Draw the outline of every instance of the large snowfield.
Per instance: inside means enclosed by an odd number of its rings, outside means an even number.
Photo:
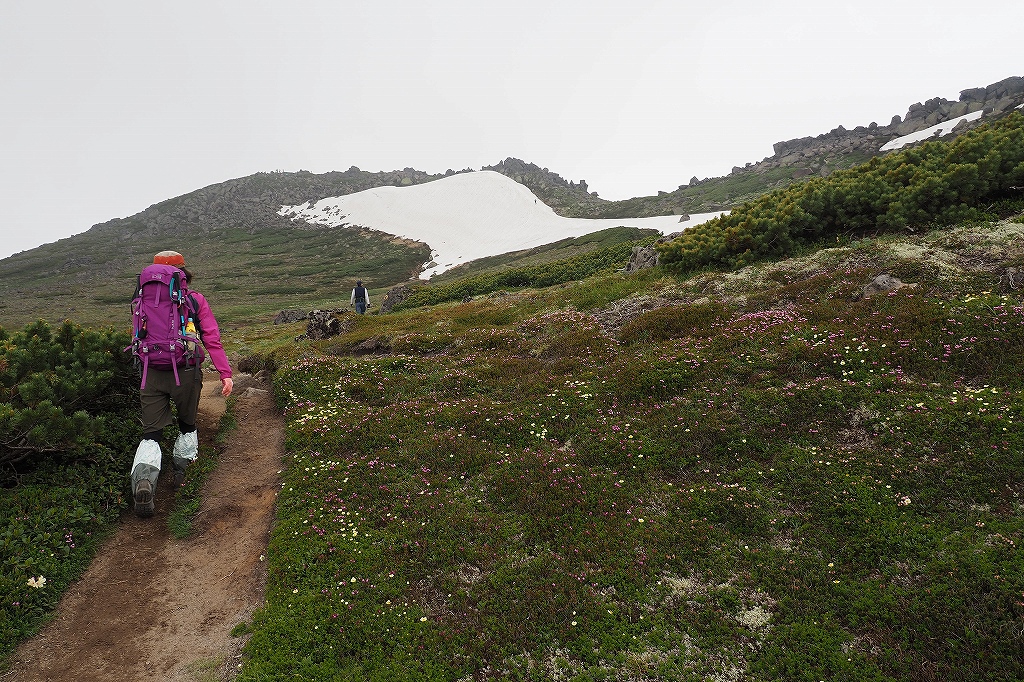
[[[530,248],[616,226],[650,228],[666,235],[707,221],[721,213],[696,214],[683,221],[677,216],[624,219],[577,219],[558,216],[526,187],[493,170],[454,175],[424,184],[401,187],[382,187],[344,196],[325,198],[311,205],[282,206],[280,215],[328,227],[364,227],[428,244],[432,250],[432,262],[426,264],[421,278],[426,279],[453,267],[476,259]]]

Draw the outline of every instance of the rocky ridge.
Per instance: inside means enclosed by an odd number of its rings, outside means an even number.
[[[527,187],[539,198],[559,214],[568,217],[589,217],[595,208],[612,202],[599,198],[597,192],[589,192],[587,182],[581,179],[578,183],[566,180],[557,174],[534,164],[510,157],[492,166],[485,166],[480,170],[489,170],[498,172]]]
[[[774,154],[757,163],[733,168],[733,175],[745,171],[762,172],[781,167],[792,168],[794,179],[813,174],[826,175],[830,170],[829,163],[838,157],[855,153],[873,156],[889,141],[977,111],[982,111],[983,115],[974,121],[961,123],[957,129],[958,133],[977,127],[1000,115],[1008,112],[1024,103],[1024,77],[1014,76],[984,87],[961,91],[959,101],[954,102],[938,97],[912,104],[904,117],[894,116],[889,125],[879,125],[875,122],[849,130],[841,126],[817,137],[805,137],[774,143],[773,148]]]
[[[442,174],[433,174],[411,168],[393,171],[369,172],[353,166],[347,170],[317,174],[302,170],[295,172],[262,172],[212,185],[153,205],[141,212],[127,218],[111,220],[91,228],[115,242],[168,234],[174,231],[205,232],[226,227],[239,228],[248,232],[300,224],[277,214],[281,206],[313,203],[327,197],[346,195],[378,187],[391,186],[401,187],[424,183],[472,170],[448,170]],[[529,187],[543,201],[561,215],[584,214],[589,207],[607,202],[588,192],[586,182],[567,181],[550,171],[518,159],[509,158],[483,170],[495,170]]]
[[[728,209],[769,191],[812,176],[826,176],[833,171],[851,167],[883,153],[882,148],[889,141],[980,110],[984,114],[974,121],[961,123],[946,139],[989,122],[1024,104],[1024,77],[1013,76],[987,86],[963,90],[957,103],[938,97],[911,105],[905,116],[895,115],[887,126],[872,123],[849,130],[840,125],[826,133],[777,142],[773,146],[774,154],[760,161],[734,167],[728,176],[701,179],[694,177],[673,191],[595,206],[593,214],[586,217],[635,217],[708,212]]]

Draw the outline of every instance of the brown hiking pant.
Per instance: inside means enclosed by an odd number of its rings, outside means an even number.
[[[195,424],[202,387],[202,372],[200,367],[178,368],[178,378],[181,385],[176,385],[174,374],[171,370],[160,370],[149,368],[145,387],[140,393],[143,434],[158,431],[174,423],[175,419],[171,409],[172,403],[177,411],[177,419],[184,424]]]

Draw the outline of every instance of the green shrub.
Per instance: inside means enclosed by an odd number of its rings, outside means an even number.
[[[43,322],[37,322],[12,335],[0,328],[0,463],[8,473],[12,465],[23,471],[50,457],[69,462],[79,458],[94,444],[106,440],[109,431],[119,426],[110,423],[109,412],[122,412],[138,392],[133,385],[136,380],[128,356],[122,349],[129,344],[125,333],[87,331],[67,321],[55,330]]]
[[[684,232],[679,238],[658,247],[663,265],[680,272],[691,272],[707,266],[735,267],[758,261],[790,255],[805,246],[833,236],[871,234],[984,218],[989,204],[1006,200],[1019,201],[1020,186],[1024,184],[1024,115],[1015,112],[1005,118],[962,135],[952,142],[932,141],[910,149],[871,159],[868,163],[764,195],[720,217]]]
[[[129,342],[124,333],[86,331],[68,321],[55,329],[38,322],[12,334],[0,328],[0,477],[0,658],[9,653],[20,640],[36,631],[68,585],[82,573],[112,521],[125,506],[126,474],[137,437],[138,379],[123,349]]]

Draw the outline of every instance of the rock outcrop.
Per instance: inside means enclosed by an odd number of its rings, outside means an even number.
[[[343,322],[338,315],[354,315],[345,309],[332,310],[318,310],[308,312],[306,332],[295,340],[320,340],[340,335],[352,327],[353,320],[349,319]]]
[[[886,142],[977,111],[985,112],[974,122],[961,121],[954,130],[958,134],[984,123],[992,117],[1004,114],[1024,103],[1024,77],[1014,76],[982,88],[962,90],[958,103],[938,97],[910,105],[906,117],[894,116],[889,125],[879,126],[876,122],[849,130],[841,126],[821,135],[777,142],[773,147],[774,155],[756,164],[733,168],[733,174],[749,170],[762,173],[775,168],[792,167],[796,177],[828,173],[828,161],[859,153],[863,156],[875,156]]]
[[[670,242],[683,233],[681,231],[661,236],[652,246],[637,246],[633,248],[629,259],[624,269],[624,272],[634,272],[643,269],[655,267],[659,264],[659,254],[654,245]]]
[[[630,257],[625,267],[625,272],[634,272],[643,269],[655,267],[658,263],[658,253],[652,246],[635,246],[632,250]]]
[[[410,285],[403,284],[394,287],[385,294],[380,304],[380,313],[388,313],[397,305],[406,299],[412,293],[413,289]]]
[[[876,294],[890,292],[905,287],[915,287],[917,284],[908,284],[888,274],[881,274],[875,278],[861,289],[860,298],[868,298]]]
[[[307,319],[308,314],[297,310],[290,309],[280,311],[275,317],[273,321],[273,325],[293,323]]]
[[[534,164],[510,157],[491,166],[485,166],[480,170],[489,170],[498,172],[527,187],[542,201],[562,216],[573,217],[588,215],[590,210],[608,202],[598,197],[596,192],[590,193],[585,179],[578,182],[568,181],[557,174]]]

